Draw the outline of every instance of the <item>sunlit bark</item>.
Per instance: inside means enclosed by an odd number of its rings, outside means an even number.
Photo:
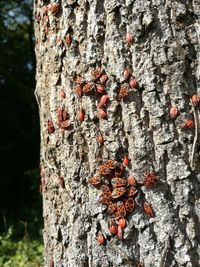
[[[43,204],[45,255],[45,266],[50,266],[50,262],[54,262],[54,266],[67,266],[71,267],[82,266],[137,266],[139,260],[145,267],[178,266],[200,266],[199,257],[199,242],[200,238],[199,223],[200,215],[199,188],[199,107],[192,104],[191,95],[200,94],[200,49],[199,45],[200,35],[200,9],[198,1],[131,0],[121,1],[107,0],[79,1],[67,0],[60,1],[59,8],[39,0],[35,4],[35,28],[37,67],[37,80],[36,95],[40,111],[41,133],[41,167],[45,174],[43,181]],[[145,171],[154,171],[160,177],[155,187],[149,189],[141,185],[136,201],[136,208],[127,218],[127,225],[124,231],[124,239],[120,240],[109,233],[108,224],[110,217],[104,206],[98,203],[100,190],[88,185],[88,179],[94,175],[101,159],[116,159],[121,160],[127,152],[130,161],[126,175],[132,175],[142,182]],[[104,109],[107,114],[107,119],[99,119],[97,105],[100,98],[99,93],[92,92],[80,98],[75,92],[75,79],[79,74],[88,82],[92,80],[91,71],[97,67],[106,72],[109,78],[105,86],[109,101]],[[139,85],[136,89],[128,88],[128,95],[121,99],[119,97],[120,86],[124,81],[123,71],[127,68],[131,69]],[[69,128],[62,130],[58,123],[57,112],[59,107],[67,108]],[[149,219],[143,212],[143,204],[145,200],[152,204],[155,216]],[[100,228],[107,240],[105,246],[100,246],[95,238]],[[177,107],[178,113],[171,119],[169,111],[172,106]],[[193,119],[194,128],[182,127],[188,119]],[[102,134],[104,142],[101,146],[97,141],[98,132]],[[52,120],[55,131],[48,131],[48,120]],[[84,122],[80,122],[80,111],[82,107],[85,112]],[[64,99],[61,93],[62,88],[66,95]],[[63,186],[58,178],[63,177]],[[134,37],[132,41],[127,33]]]

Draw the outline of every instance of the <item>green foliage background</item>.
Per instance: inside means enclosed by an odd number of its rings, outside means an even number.
[[[42,256],[43,246],[39,240],[33,240],[25,239],[17,241],[13,241],[12,238],[12,228],[9,228],[9,229],[6,235],[1,235],[0,238],[0,266],[9,267],[38,267],[42,266]]]
[[[1,0],[0,3],[0,108],[1,112],[0,121],[0,201],[0,245],[1,249],[0,258],[0,266],[41,266],[39,265],[20,265],[19,261],[20,255],[22,262],[25,256],[29,257],[32,252],[32,258],[41,256],[41,248],[42,210],[41,197],[38,191],[40,180],[38,168],[39,168],[39,122],[37,105],[34,97],[35,79],[35,63],[34,48],[33,19],[32,0],[21,1]],[[12,235],[9,229],[12,225]],[[26,240],[23,239],[26,233]]]

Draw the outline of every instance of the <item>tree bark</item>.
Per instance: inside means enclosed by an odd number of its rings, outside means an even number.
[[[102,1],[68,0],[58,2],[59,12],[53,10],[50,1],[35,0],[35,28],[37,68],[37,86],[35,92],[39,107],[41,131],[41,159],[44,231],[44,265],[60,267],[135,266],[140,262],[146,267],[200,266],[199,254],[200,250],[200,200],[199,129],[199,106],[195,106],[191,100],[191,96],[200,94],[200,5],[198,0],[173,1],[167,0],[106,0]],[[108,228],[108,224],[110,217],[105,206],[99,204],[100,190],[88,184],[88,180],[94,175],[101,160],[112,159],[121,160],[126,152],[131,162],[126,170],[126,177],[131,174],[141,183],[145,172],[152,171],[158,174],[159,179],[156,185],[149,189],[144,186],[140,187],[134,211],[128,216],[123,241],[111,235]],[[80,74],[86,82],[92,80],[91,71],[98,67],[106,72],[109,78],[105,87],[110,100],[105,108],[108,119],[99,119],[96,105],[100,98],[99,94],[92,92],[79,98],[75,92],[75,78]],[[139,84],[137,89],[128,89],[128,95],[122,99],[118,98],[119,89],[124,80],[123,71],[127,68],[131,69]],[[68,110],[70,127],[65,131],[63,136],[57,121],[57,111],[59,107],[64,107]],[[146,200],[153,206],[154,217],[150,218],[144,214],[142,203]],[[97,243],[96,237],[100,228],[107,241],[103,247]],[[172,106],[176,106],[179,112],[176,119],[170,118],[169,111]],[[193,129],[182,127],[187,119],[192,119],[195,125]],[[78,113],[82,107],[85,111],[85,118],[83,122],[78,121]],[[104,144],[99,146],[97,139],[99,128],[104,139]],[[51,118],[55,129],[53,133],[48,132],[48,122]],[[129,45],[126,39],[127,33],[133,35],[135,41]],[[58,179],[59,175],[63,178],[64,189]],[[71,43],[65,40],[68,33],[71,37]],[[62,88],[66,95],[65,99],[60,96]]]

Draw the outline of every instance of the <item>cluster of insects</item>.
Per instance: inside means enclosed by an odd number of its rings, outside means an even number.
[[[121,99],[127,96],[128,92],[129,92],[129,88],[138,88],[138,83],[134,76],[132,75],[132,71],[128,68],[124,70],[123,74],[124,80],[120,87],[118,95],[119,99]]]
[[[58,107],[57,112],[57,123],[59,127],[60,129],[61,127],[61,132],[62,136],[64,135],[64,131],[70,127],[69,119],[69,115],[67,110],[68,109],[63,106],[62,107]],[[55,129],[54,124],[52,119],[49,119],[47,125],[47,130],[49,134],[54,133]],[[60,93],[60,97],[63,98],[65,98],[66,95],[63,89],[61,89]]]
[[[108,79],[108,75],[103,71],[102,72],[100,68],[96,68],[91,71],[91,75],[92,77],[91,81],[87,82],[81,76],[77,76],[75,80],[75,92],[77,96],[81,98],[84,95],[88,95],[94,92],[99,99],[98,106],[97,104],[98,115],[100,119],[105,119],[107,115],[105,108],[109,100],[109,98],[106,92],[105,87],[106,84]],[[80,119],[81,123],[84,119],[84,117],[80,116],[83,112],[85,110],[81,107],[79,114],[79,121]]]
[[[132,175],[127,178],[123,177],[125,172],[126,167],[129,163],[128,157],[126,154],[121,162],[109,159],[105,161],[102,165],[98,166],[97,172],[93,177],[89,179],[88,183],[95,187],[101,191],[99,202],[107,207],[107,211],[111,217],[109,224],[109,228],[112,235],[117,235],[119,239],[123,239],[123,230],[126,226],[126,217],[134,211],[136,204],[135,199],[139,191],[141,186],[145,186],[147,188],[151,188],[157,183],[158,179],[157,175],[153,172],[149,172],[145,173],[142,182],[137,181]],[[154,213],[152,207],[147,201],[143,201],[143,209],[145,213],[148,217],[153,217]],[[106,240],[101,230],[97,235],[97,239],[100,245],[105,245]]]
[[[106,72],[100,68],[96,68],[91,71],[92,80],[88,82],[84,80],[83,76],[77,76],[75,79],[75,86],[74,90],[77,96],[80,98],[85,95],[95,94],[98,100],[97,107],[98,115],[99,119],[106,119],[107,116],[106,107],[109,101],[109,97],[106,91],[105,87],[107,82],[109,78]],[[123,73],[124,81],[119,88],[118,97],[119,100],[127,96],[129,88],[138,88],[138,83],[132,75],[132,71],[129,69],[125,69]],[[62,136],[64,135],[64,131],[69,128],[70,125],[68,120],[69,116],[67,110],[63,107],[59,107],[57,111],[57,121],[58,125],[61,129]],[[85,119],[85,109],[81,106],[77,116],[78,120],[82,123]],[[52,119],[48,119],[47,128],[49,134],[54,133],[55,129],[54,124]],[[97,137],[97,141],[101,146],[104,142],[104,139],[99,128],[99,132]],[[60,94],[60,98],[65,98],[66,95],[64,89],[61,89]]]
[[[51,3],[47,5],[44,5],[42,8],[42,10],[39,10],[42,12],[36,12],[35,15],[35,19],[38,24],[41,18],[41,15],[44,19],[46,15],[47,17],[49,12],[53,14],[55,14],[59,13],[60,9],[60,5],[58,3],[54,2],[55,3]]]
[[[49,15],[51,14],[56,15],[60,12],[61,8],[60,4],[55,2],[51,3],[50,3],[40,8],[38,7],[35,13],[35,20],[37,24],[40,24],[44,32],[46,37],[48,36],[50,29],[50,24]],[[67,33],[65,37],[65,42],[67,46],[70,46],[72,42],[72,39],[71,34]],[[58,45],[62,43],[62,41],[60,37],[58,37],[56,41],[56,45],[57,43]]]
[[[99,205],[105,205],[107,211],[110,216],[109,225],[109,230],[112,235],[116,235],[121,241],[123,238],[123,231],[127,224],[126,218],[133,212],[136,206],[136,196],[140,193],[141,187],[152,188],[158,181],[157,175],[153,172],[146,172],[143,177],[142,181],[138,181],[132,176],[125,177],[127,172],[126,168],[129,164],[128,155],[125,155],[122,161],[113,160],[109,159],[104,161],[102,165],[98,166],[96,174],[88,181],[89,184],[97,188],[100,192]],[[99,119],[107,119],[107,106],[109,102],[109,97],[106,88],[109,77],[105,71],[97,67],[91,71],[91,80],[87,81],[81,76],[77,76],[75,80],[74,90],[78,98],[80,98],[84,95],[89,95],[94,94],[98,100],[97,107],[97,111]],[[40,11],[35,13],[35,20],[39,25],[40,22],[46,37],[48,36],[50,29],[49,14],[57,15],[60,11],[61,7],[58,3],[54,2],[43,7]],[[137,80],[129,67],[123,70],[123,80],[118,89],[117,94],[117,99],[120,101],[125,100],[131,89],[137,89],[139,86]],[[67,110],[63,105],[57,109],[57,124],[61,130],[61,134],[64,135],[65,130],[69,129],[69,115]],[[147,201],[143,200],[142,205],[145,214],[149,217],[153,217],[154,213],[153,209]],[[182,129],[191,129],[195,127],[195,123],[193,118],[188,118],[181,126]],[[169,111],[170,118],[174,120],[179,116],[180,112],[176,106],[172,106]],[[100,245],[106,245],[106,237],[101,229],[97,234],[97,240]],[[47,130],[49,134],[53,134],[55,131],[55,122],[50,118],[47,124]],[[86,110],[81,105],[77,117],[80,122],[84,122]],[[68,32],[64,38],[65,45],[70,46],[73,41],[73,36]],[[192,105],[196,108],[199,106],[200,98],[198,95],[193,95],[191,98]],[[132,34],[128,32],[124,38],[129,46],[133,44],[134,38]],[[41,167],[41,180],[40,191],[42,194],[42,186],[45,185],[45,172],[44,167]],[[104,140],[100,128],[96,141],[103,146]],[[64,189],[64,183],[63,178],[59,175],[58,182],[60,187]],[[64,41],[58,36],[55,43],[59,45]],[[65,91],[62,89],[60,93],[61,98],[65,98]],[[144,264],[140,262],[136,267],[144,267]],[[53,266],[53,260],[51,260],[51,266]]]
[[[57,111],[57,121],[58,125],[61,129],[62,136],[63,134],[64,136],[64,131],[69,128],[70,124],[68,118],[69,120],[69,115],[66,108],[62,107],[59,107]]]
[[[92,81],[86,82],[82,76],[77,76],[75,80],[75,91],[76,95],[80,98],[84,95],[89,95],[93,93],[97,96],[98,100],[97,107],[98,115],[99,119],[106,119],[107,117],[106,106],[109,101],[109,97],[106,90],[106,84],[109,78],[105,71],[101,71],[100,68],[96,68],[91,71],[92,77]],[[138,82],[132,74],[131,70],[127,68],[123,73],[124,80],[119,88],[118,95],[118,100],[124,99],[127,95],[130,89],[134,89],[138,88]],[[58,108],[58,124],[62,130],[63,135],[65,130],[70,126],[66,118],[68,117],[67,111],[62,108]],[[185,121],[181,126],[182,129],[191,129],[195,127],[194,120],[191,118]],[[180,113],[176,106],[172,106],[169,111],[169,115],[174,121]],[[81,106],[77,116],[79,121],[82,122],[85,120],[85,116],[86,110]],[[191,97],[191,101],[194,107],[197,108],[200,102],[200,98],[198,95],[194,95]],[[49,134],[54,133],[55,129],[52,119],[49,119],[47,128]],[[99,129],[99,133],[97,137],[97,141],[101,146],[104,142],[104,140],[100,130]],[[65,93],[63,88],[60,93],[61,97],[65,99]]]
[[[109,78],[106,72],[98,67],[91,70],[91,77],[90,81],[86,81],[82,76],[76,76],[74,90],[76,95],[80,98],[84,95],[91,95],[91,94],[95,95],[98,101],[96,105],[99,119],[105,119],[107,118],[107,114],[106,109],[109,102],[109,97],[107,93],[107,88],[106,88]],[[118,91],[118,100],[120,101],[126,97],[129,91],[129,89],[138,88],[138,83],[134,76],[133,77],[131,69],[126,68],[123,72],[123,81],[121,85],[119,86]],[[78,114],[78,118],[80,122],[84,122],[86,110],[81,106]],[[99,128],[99,132],[97,136],[97,141],[99,145],[103,145],[104,141],[104,140],[103,136]],[[131,35],[129,33],[129,39]]]
[[[190,129],[194,128],[195,124],[193,119],[191,118],[187,119],[181,126],[182,129]],[[180,113],[177,107],[178,106],[172,106],[169,111],[169,116],[170,114],[171,119],[175,120],[179,115]],[[199,106],[200,98],[198,95],[193,95],[191,98],[192,106],[193,104],[194,108],[197,108]]]
[[[48,35],[49,31],[49,18],[48,14],[50,13],[54,15],[58,14],[60,10],[60,5],[58,3],[54,2],[52,3],[51,3],[42,7],[40,10],[36,11],[35,16],[35,20],[39,25],[40,21],[42,22],[41,26],[43,26],[46,36]]]

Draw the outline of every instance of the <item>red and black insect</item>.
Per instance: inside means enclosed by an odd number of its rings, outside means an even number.
[[[115,199],[120,197],[125,194],[126,190],[127,191],[126,187],[117,187],[119,188],[115,188],[112,192],[112,197]]]
[[[45,29],[45,33],[47,36],[49,32],[49,28],[48,25],[46,25]]]
[[[108,205],[108,211],[110,214],[114,214],[117,208],[117,207],[116,203],[109,202],[111,203]]]
[[[144,212],[150,217],[153,217],[154,215],[153,209],[152,209],[151,205],[147,202],[145,201],[143,205]]]
[[[118,221],[118,224],[123,230],[126,226],[126,219],[124,218],[120,218]]]
[[[99,108],[103,108],[107,103],[109,99],[108,95],[105,94],[104,96],[103,94],[99,102],[98,107]]]
[[[50,10],[52,14],[57,14],[58,13],[60,9],[60,5],[56,3],[52,3],[51,5],[50,3]]]
[[[97,235],[97,240],[100,245],[105,245],[105,238],[101,231],[99,231]]]
[[[104,205],[109,206],[111,202],[110,198],[103,195],[101,195],[100,198],[99,203]]]
[[[42,194],[42,184],[40,184],[39,187],[39,193]]]
[[[112,178],[111,183],[113,187],[121,187],[126,186],[127,182],[127,180],[123,178],[115,177],[116,178]]]
[[[104,83],[105,85],[108,79],[108,75],[105,73],[101,75],[100,79],[100,83],[104,85]]]
[[[109,161],[108,159],[105,163],[105,166],[107,166],[107,168],[111,169],[115,169],[116,163],[115,161],[109,159]]]
[[[68,117],[68,113],[66,109],[64,109],[61,107],[59,107],[57,113],[57,121],[59,126],[63,129],[69,128],[67,127],[69,126],[67,122]]]
[[[66,41],[67,46],[70,46],[72,42],[72,39],[70,34],[67,34],[65,38],[65,43]]]
[[[66,96],[64,89],[61,89],[60,94],[61,98],[63,98],[63,100]]]
[[[91,72],[92,76],[93,76],[94,80],[98,80],[99,79],[101,75],[101,71],[100,68],[95,68],[97,69],[93,69]]]
[[[136,196],[138,192],[138,190],[133,186],[127,188],[126,196],[130,197],[131,196]]]
[[[90,82],[86,83],[83,87],[82,92],[85,93],[91,92],[95,87],[95,84],[93,82]]]
[[[97,137],[97,140],[100,146],[101,145],[104,143],[103,135],[101,133],[100,131]]]
[[[105,93],[104,87],[100,84],[96,84],[96,88],[97,92],[101,94]]]
[[[126,211],[129,213],[130,213],[134,210],[135,206],[135,203],[133,198],[129,198],[125,201],[125,205],[124,203]]]
[[[98,176],[94,176],[88,180],[88,183],[95,186],[100,184],[101,182],[101,178]]]
[[[62,109],[62,117],[63,121],[66,121],[68,118],[68,113],[66,109]]]
[[[177,107],[176,106],[172,106],[170,109],[169,114],[171,118],[172,119],[176,119],[176,117],[177,117],[179,112]]]
[[[102,196],[101,194],[99,203],[102,204],[109,206],[112,202],[110,201],[112,201],[112,197],[111,192],[109,187],[105,185],[102,185],[101,188]]]
[[[49,135],[50,133],[54,133],[55,129],[53,124],[53,120],[51,118],[48,122],[48,126],[47,127]]]
[[[157,183],[158,179],[158,178],[154,172],[147,172],[144,174],[144,178],[143,183],[145,187],[150,188],[152,187]]]
[[[54,267],[54,262],[52,258],[50,262],[50,267]]]
[[[124,239],[123,238],[123,231],[120,225],[118,225],[117,231],[117,235],[120,240]]]
[[[129,164],[129,159],[127,154],[125,154],[123,160],[123,164],[124,166],[128,166]]]
[[[102,119],[106,118],[107,114],[102,108],[99,108],[98,111],[98,115],[100,119]]]
[[[81,122],[83,122],[85,118],[85,110],[82,108],[81,108],[78,115],[80,123]]]
[[[110,233],[114,235],[117,234],[118,230],[118,227],[114,220],[112,220],[110,221],[110,225],[109,229]]]
[[[69,128],[70,125],[67,120],[66,120],[62,122],[60,126],[62,130],[63,128],[65,131],[68,127]]]
[[[124,79],[126,81],[129,79],[132,73],[132,71],[131,70],[127,68],[128,69],[125,69],[123,73]]]
[[[97,168],[99,168],[99,174],[103,176],[108,175],[109,175],[111,171],[110,172],[110,167],[109,169],[107,165],[101,165]]]
[[[78,97],[82,97],[83,93],[82,89],[82,85],[80,84],[76,84],[75,89],[75,93],[76,93]]]
[[[113,199],[111,197],[111,191],[109,187],[110,186],[104,185],[102,185],[101,188],[102,196],[109,198]]]
[[[131,77],[129,81],[129,84],[131,88],[138,88],[138,83],[136,79],[132,77]]]
[[[132,176],[129,176],[128,179],[128,185],[131,186],[135,186],[137,183],[136,179]]]
[[[198,105],[200,101],[200,97],[197,95],[193,95],[191,98],[192,102],[195,107],[198,106]]]
[[[45,176],[41,176],[41,184],[44,185],[46,184],[45,180]]]
[[[194,128],[194,123],[193,119],[190,119],[186,120],[186,122],[180,127],[183,129],[190,129]]]
[[[77,84],[83,85],[84,84],[84,80],[82,76],[78,75],[77,77],[76,75],[75,82]]]
[[[57,121],[59,126],[61,126],[63,120],[62,115],[63,110],[60,106],[57,111]]]
[[[133,35],[131,33],[127,33],[126,36],[126,40],[129,45],[131,45],[134,41]]]
[[[62,188],[64,188],[64,181],[62,177],[60,176],[59,175],[58,180],[59,186]]]
[[[119,201],[115,204],[117,204],[117,209],[115,214],[117,219],[124,218],[126,217],[126,210],[124,205],[122,201]]]
[[[119,99],[121,99],[127,96],[128,92],[128,86],[126,84],[122,84],[120,87],[119,94],[118,95]]]
[[[40,176],[45,178],[45,169],[42,165],[40,168]]]

